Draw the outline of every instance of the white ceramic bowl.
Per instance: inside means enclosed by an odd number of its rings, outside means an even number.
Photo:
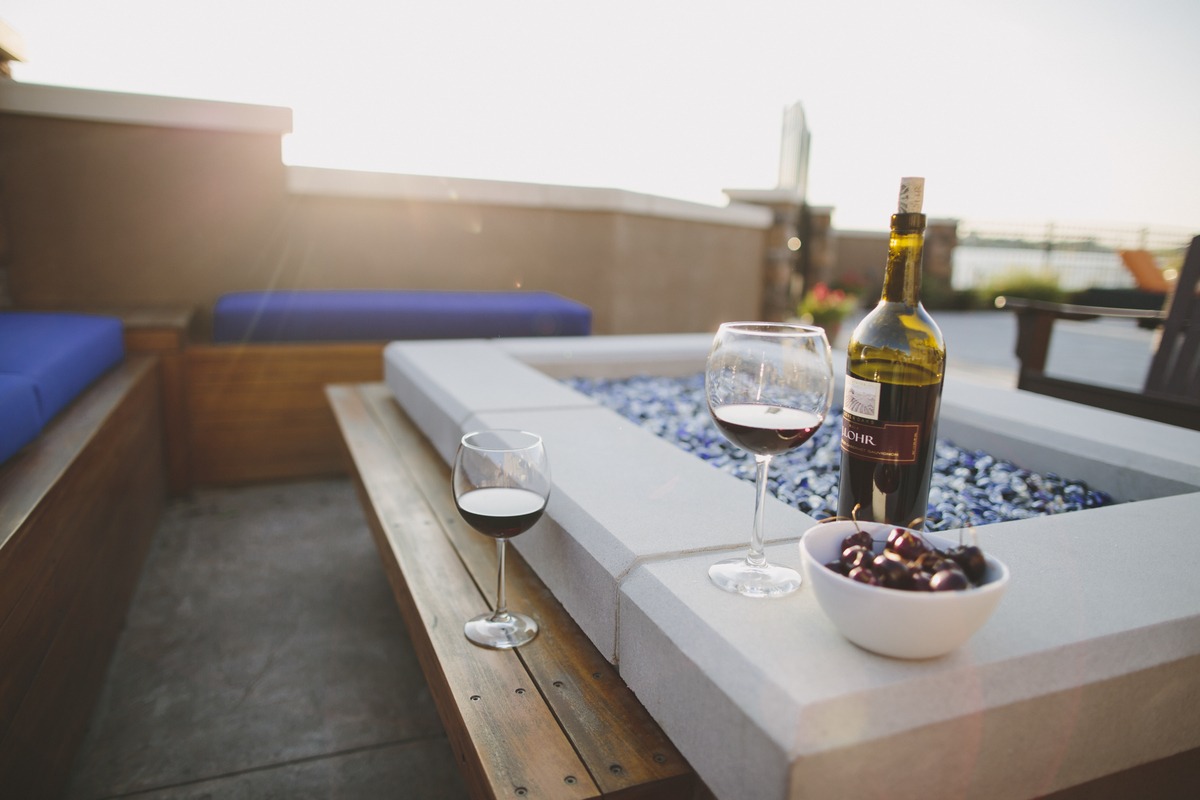
[[[805,532],[800,544],[804,574],[821,608],[846,638],[863,648],[887,656],[911,659],[931,658],[946,654],[960,646],[986,622],[1002,597],[1009,580],[1009,571],[1005,565],[985,552],[987,569],[983,585],[960,591],[918,592],[873,586],[852,580],[823,566],[840,555],[842,539],[860,527],[882,542],[894,526],[880,523],[837,521],[817,525]],[[957,546],[957,541],[922,532],[922,537],[937,548],[948,549]]]

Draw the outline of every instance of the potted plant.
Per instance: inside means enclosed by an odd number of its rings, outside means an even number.
[[[828,339],[832,343],[836,340],[843,322],[858,306],[858,298],[840,289],[831,289],[825,282],[819,282],[803,295],[797,307],[797,315],[802,322],[824,328]]]

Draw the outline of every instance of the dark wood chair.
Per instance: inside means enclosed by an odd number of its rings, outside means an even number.
[[[1176,284],[1163,312],[1050,303],[1012,298],[998,298],[996,306],[1015,311],[1018,323],[1016,354],[1021,362],[1017,388],[1200,431],[1200,298],[1196,295],[1200,284],[1200,235],[1191,242]],[[1044,370],[1054,323],[1058,320],[1090,320],[1099,318],[1121,318],[1136,321],[1161,321],[1161,338],[1152,359],[1144,386],[1141,393],[1048,376]]]

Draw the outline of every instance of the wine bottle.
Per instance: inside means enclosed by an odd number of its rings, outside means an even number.
[[[942,333],[919,301],[926,216],[922,213],[924,178],[902,178],[898,212],[891,216],[889,246],[880,301],[853,331],[848,346],[843,418],[839,516],[921,528],[925,519],[934,455],[946,353]]]

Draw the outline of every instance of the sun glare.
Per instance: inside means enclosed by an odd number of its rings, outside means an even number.
[[[1196,116],[1184,102],[1200,76],[1200,54],[1184,33],[1200,27],[1200,4],[1157,0],[1090,13],[1090,5],[984,1],[969,8],[943,0],[914,9],[881,2],[811,7],[782,0],[750,0],[727,12],[665,4],[625,3],[585,6],[540,0],[509,4],[470,0],[452,4],[379,4],[373,0],[349,0],[320,12],[275,0],[160,3],[155,0],[119,0],[99,5],[78,0],[10,0],[2,14],[25,40],[29,61],[13,69],[18,80],[292,107],[295,131],[283,143],[288,164],[617,188],[721,204],[725,188],[772,188],[777,174],[782,110],[802,101],[812,133],[808,199],[834,208],[839,227],[875,226],[900,174],[926,174],[930,214],[964,217],[1107,220],[1193,226],[1200,217],[1200,156],[1187,137]]]

